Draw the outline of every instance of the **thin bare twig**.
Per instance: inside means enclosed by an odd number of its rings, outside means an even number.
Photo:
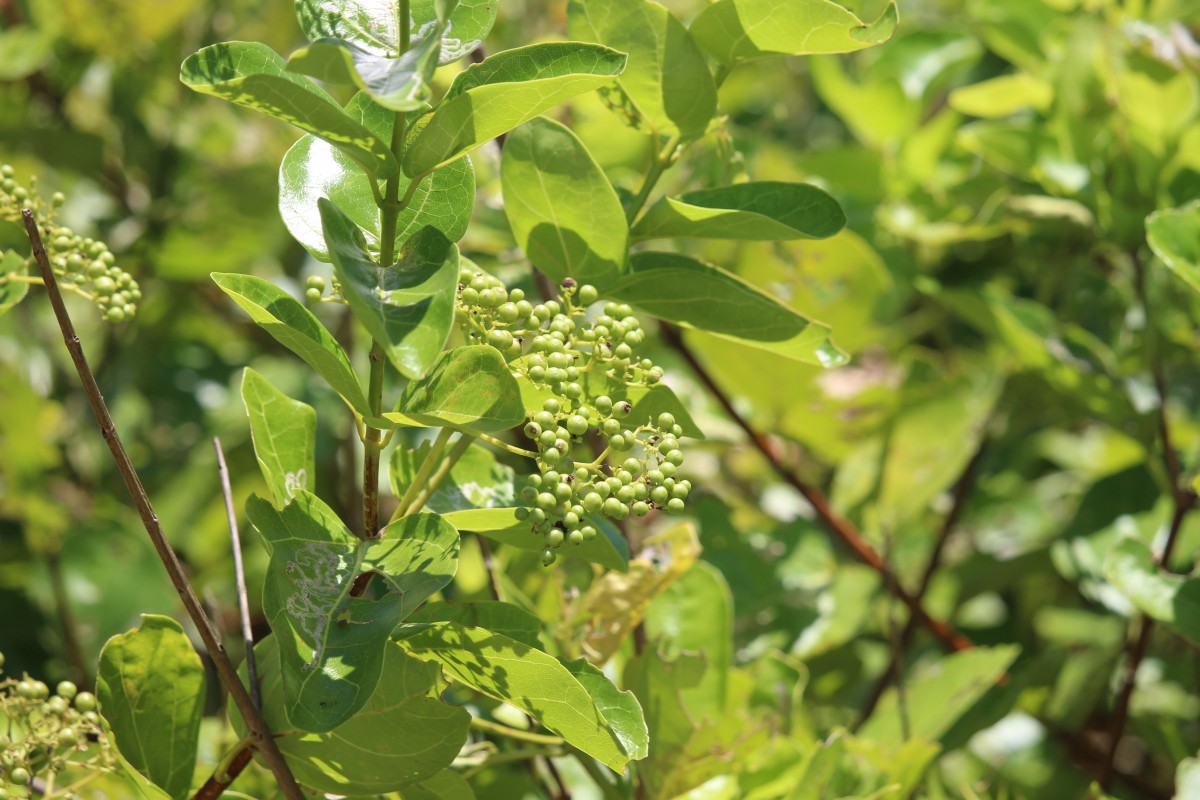
[[[496,568],[493,556],[485,537],[477,535],[476,539],[478,543],[485,568],[490,593],[494,601],[501,601],[501,595],[496,574]]]
[[[195,625],[224,685],[248,725],[256,747],[275,776],[284,795],[291,800],[305,800],[303,795],[274,740],[269,728],[240,679],[211,620],[203,609],[187,578],[184,568],[168,541],[138,474],[122,443],[87,360],[64,303],[32,211],[23,209],[24,223],[65,343],[93,410],[98,426],[138,511],[144,526],[189,616]]]
[[[235,579],[241,628],[245,650],[245,658],[250,692],[255,708],[262,711],[260,688],[258,682],[256,661],[254,653],[254,642],[237,517],[234,506],[229,473],[221,443],[219,437],[213,437],[213,443],[217,458],[219,472],[226,509],[234,563]]]
[[[931,631],[949,651],[967,650],[974,646],[972,642],[947,622],[931,617],[914,595],[906,590],[880,556],[853,524],[836,512],[821,491],[803,480],[785,464],[772,441],[763,433],[755,429],[734,407],[731,400],[684,341],[678,330],[672,326],[663,324],[663,340],[681,355],[731,419],[744,431],[751,442],[767,460],[775,472],[807,500],[826,527],[851,550],[855,556],[879,573],[887,590],[906,605],[919,624]]]

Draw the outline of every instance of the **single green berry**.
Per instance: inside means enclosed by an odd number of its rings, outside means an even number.
[[[561,545],[564,538],[564,533],[561,528],[554,527],[546,535],[546,541],[549,547],[557,547]]]
[[[503,323],[512,323],[516,321],[520,315],[516,304],[512,302],[507,302],[500,305],[497,309],[497,316]]]
[[[55,715],[60,715],[66,712],[69,707],[68,701],[64,697],[54,696],[47,701],[45,707],[48,712]]]
[[[670,498],[670,493],[664,486],[657,486],[650,491],[649,496],[650,500],[657,505],[661,506],[667,503]]]
[[[589,284],[585,284],[579,287],[578,294],[578,299],[582,305],[589,305],[595,302],[598,298],[598,293],[597,288]]]
[[[675,419],[673,415],[665,411],[664,413],[660,414],[657,421],[658,427],[665,430],[670,428],[675,425]]]
[[[96,699],[94,695],[88,692],[80,692],[74,699],[74,705],[77,710],[84,713],[96,710]]]
[[[632,504],[631,510],[634,515],[638,517],[645,517],[649,511],[649,507],[647,503],[643,501],[638,501]]]
[[[503,330],[492,330],[487,335],[487,340],[488,344],[502,351],[507,351],[512,345],[514,341],[514,337],[509,331]]]
[[[681,465],[683,463],[684,457],[681,450],[676,449],[669,452],[664,456],[667,462],[677,466]]]
[[[544,430],[549,430],[554,428],[556,424],[556,418],[554,414],[548,411],[540,411],[533,415],[532,421],[538,425]]]
[[[685,507],[685,503],[683,499],[677,498],[673,498],[666,504],[667,511],[670,513],[678,513],[683,511]]]
[[[567,536],[568,541],[573,545],[578,546],[584,542],[585,538],[581,530],[577,529],[572,529]]]
[[[541,434],[542,430],[540,426],[536,423],[531,421],[525,425],[524,432],[527,438],[536,439]]]
[[[622,426],[619,420],[610,418],[605,420],[601,427],[604,434],[611,437],[620,433]]]
[[[34,688],[32,682],[23,680],[17,683],[16,691],[19,698],[26,699],[34,699]]]
[[[537,495],[537,503],[538,507],[546,511],[552,510],[557,505],[558,500],[552,492],[543,492]]]
[[[581,532],[585,541],[591,540],[597,535],[597,531],[595,527],[589,525],[581,527]]]
[[[9,781],[18,786],[23,786],[28,784],[31,776],[28,770],[22,767],[17,767],[9,772]]]
[[[637,459],[632,457],[625,460],[622,465],[623,469],[635,477],[641,473],[642,469],[642,463]]]
[[[517,520],[523,522],[528,520],[530,516],[530,509],[523,507],[518,507],[514,513]]]
[[[64,728],[59,732],[58,739],[58,744],[64,748],[71,748],[75,746],[79,740],[74,730],[70,728]]]
[[[586,418],[578,413],[568,418],[566,425],[568,432],[575,436],[583,436],[587,431],[589,426]]]
[[[624,437],[619,434],[609,436],[609,446],[613,451],[622,452],[626,450],[627,446]]]
[[[633,408],[632,404],[627,401],[622,401],[615,404],[613,408],[613,413],[616,418],[623,419],[629,415],[632,412]]]
[[[663,461],[658,466],[659,471],[665,476],[665,479],[671,479],[669,478],[676,473],[676,465],[668,461]]]
[[[556,555],[551,549],[545,549],[542,554],[542,562],[544,566],[551,566],[556,560]]]
[[[554,494],[558,502],[565,502],[571,500],[574,495],[574,491],[570,485],[566,483],[558,483],[554,489]]]
[[[603,505],[604,499],[597,491],[592,491],[584,496],[582,506],[590,513],[595,513],[599,511]]]
[[[603,502],[603,512],[610,517],[618,517],[621,510],[625,508],[624,504],[616,497],[610,497]]]

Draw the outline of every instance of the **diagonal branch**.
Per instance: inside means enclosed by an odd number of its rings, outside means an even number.
[[[254,639],[251,622],[238,524],[233,499],[229,473],[224,453],[219,437],[214,437],[213,442],[218,462],[218,466],[229,526],[235,573],[235,579],[241,628],[245,650],[245,658],[251,695],[255,708],[262,710],[260,690],[258,683],[256,660],[254,653]]]
[[[731,400],[684,341],[678,330],[672,326],[663,324],[663,334],[665,342],[680,354],[734,422],[742,429],[780,477],[799,492],[810,504],[827,529],[850,549],[855,556],[879,573],[887,590],[908,607],[915,620],[934,634],[946,649],[954,652],[973,648],[973,643],[951,625],[928,614],[917,597],[906,590],[880,556],[853,524],[834,510],[825,495],[817,488],[808,484],[784,463],[773,442],[763,433],[755,429],[734,407]]]
[[[144,526],[189,616],[195,625],[224,685],[247,724],[256,747],[275,776],[284,795],[290,800],[305,800],[303,795],[275,742],[269,728],[240,679],[211,620],[205,612],[189,582],[183,567],[168,541],[141,481],[121,441],[64,304],[32,211],[25,208],[22,213],[35,258],[41,270],[52,306],[66,345],[93,410],[99,428],[138,511]]]

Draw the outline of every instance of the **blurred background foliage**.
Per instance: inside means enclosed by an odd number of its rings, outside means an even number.
[[[1163,414],[1185,478],[1193,474],[1198,446],[1197,295],[1144,247],[1146,215],[1200,197],[1200,1],[1182,0],[906,0],[895,39],[852,56],[751,63],[734,71],[720,91],[731,124],[703,139],[662,181],[671,194],[702,181],[807,180],[827,188],[848,210],[849,228],[830,240],[775,243],[695,242],[695,251],[831,325],[851,364],[824,372],[693,331],[684,338],[751,424],[776,436],[804,482],[822,487],[914,592],[935,552],[926,605],[986,648],[948,657],[925,632],[903,637],[904,611],[873,572],[833,543],[797,491],[781,480],[668,347],[653,356],[709,437],[691,448],[702,562],[652,599],[646,629],[670,645],[638,669],[669,671],[686,688],[694,649],[706,653],[705,678],[662,702],[679,713],[651,721],[652,736],[670,744],[649,766],[658,797],[730,798],[881,796],[1070,798],[1087,793],[1089,752],[1104,752],[1137,608],[1103,571],[1108,549],[1127,537],[1160,548],[1181,489],[1164,454],[1156,374],[1169,389]],[[62,219],[77,231],[105,240],[145,293],[136,321],[112,327],[83,302],[71,307],[121,433],[200,592],[231,632],[236,626],[231,560],[211,436],[223,438],[239,502],[262,487],[236,388],[244,364],[319,411],[319,485],[352,488],[357,462],[341,403],[228,303],[208,278],[210,271],[254,272],[300,294],[305,277],[327,270],[287,236],[276,211],[276,165],[297,134],[285,127],[190,93],[177,80],[180,59],[210,41],[261,40],[284,54],[302,44],[290,3],[226,0],[0,0],[0,159],[68,196]],[[148,611],[182,615],[107,458],[41,290],[0,318],[0,634],[9,672],[90,683],[100,645]],[[1169,796],[1200,747],[1200,661],[1196,641],[1160,625],[1141,666],[1118,766],[1134,778],[1114,787],[1116,797]],[[542,569],[524,552],[500,550],[510,592],[568,642],[575,633],[571,590],[586,591],[586,566]],[[495,150],[474,157],[481,195],[463,253],[506,279],[531,286],[502,214]],[[646,137],[611,124],[610,112],[593,96],[562,110],[616,184],[630,189],[650,153]],[[565,35],[565,4],[558,0],[502,0],[489,51]],[[480,797],[538,797],[524,770],[484,772],[474,787]],[[486,582],[475,542],[467,539],[454,599],[485,598]],[[1169,567],[1190,573],[1200,552],[1200,521],[1185,518]],[[898,651],[904,678],[854,736],[852,731]],[[251,598],[257,597],[266,554],[249,547]],[[703,0],[664,2],[686,22]],[[357,502],[348,494],[325,498],[349,516]],[[849,6],[870,20],[884,5],[873,0]],[[351,335],[334,314],[325,321],[344,338]]]

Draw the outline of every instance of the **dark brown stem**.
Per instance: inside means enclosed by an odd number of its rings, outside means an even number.
[[[836,512],[820,490],[804,481],[784,463],[773,442],[763,433],[755,429],[734,407],[731,400],[683,340],[678,330],[671,326],[663,324],[664,341],[680,354],[734,422],[744,431],[751,442],[767,460],[775,472],[807,500],[827,529],[848,547],[857,558],[879,573],[888,592],[904,603],[918,623],[933,633],[947,650],[954,651],[968,650],[974,646],[970,640],[945,621],[931,617],[925,610],[918,599],[904,588],[880,556],[853,524]]]
[[[914,596],[921,603],[940,564],[945,545],[960,519],[975,482],[987,443],[984,437],[955,484],[951,506],[944,518]],[[898,644],[893,650],[890,661],[864,703],[854,729],[858,729],[871,716],[883,694],[893,680],[899,681],[902,674],[902,664],[903,654],[916,630],[917,620],[911,615],[900,633]]]
[[[227,515],[234,564],[236,588],[241,629],[245,651],[245,658],[251,697],[255,707],[261,711],[262,706],[254,650],[254,642],[237,517],[233,501],[229,472],[221,443],[219,437],[214,437],[213,442],[218,463],[218,467]]]
[[[1156,560],[1160,565],[1168,565],[1185,518],[1195,504],[1196,495],[1181,486],[1182,468],[1174,447],[1166,408],[1169,397],[1164,368],[1158,348],[1151,341],[1149,359],[1158,401],[1156,412],[1157,433],[1163,452],[1164,464],[1174,503],[1174,509],[1166,541]],[[1108,751],[1101,778],[1101,786],[1106,790],[1111,786],[1116,770],[1116,756],[1127,722],[1138,669],[1147,652],[1155,624],[1152,618],[1142,615],[1139,633],[1129,649],[1122,675],[1122,685],[1116,699]],[[1133,267],[1134,287],[1149,334],[1152,317],[1149,310],[1145,268],[1139,252],[1135,249],[1130,255]]]
[[[26,229],[63,337],[93,410],[98,426],[137,509],[146,530],[189,616],[195,625],[224,685],[246,722],[256,747],[278,782],[282,793],[290,800],[303,800],[303,795],[275,742],[269,728],[240,679],[211,620],[203,609],[187,578],[184,568],[169,543],[142,483],[121,441],[64,304],[32,211],[25,208],[22,212]]]
[[[224,776],[219,777],[215,774],[209,777],[205,783],[194,794],[192,800],[214,800],[220,796],[245,769],[251,761],[252,753],[251,748],[244,748],[238,752],[230,763]]]

